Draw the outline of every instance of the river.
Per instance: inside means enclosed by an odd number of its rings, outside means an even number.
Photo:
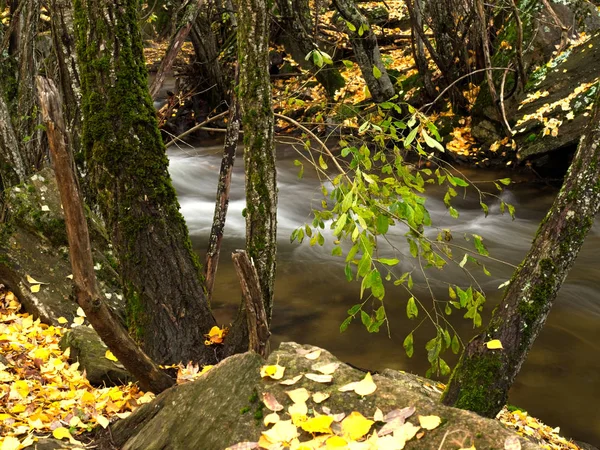
[[[310,207],[320,205],[321,196],[317,178],[307,170],[303,179],[299,180],[293,162],[296,157],[294,150],[288,147],[278,149],[279,206],[278,211],[278,267],[276,279],[272,347],[289,340],[325,347],[339,358],[360,367],[376,370],[395,368],[424,375],[428,367],[424,344],[432,335],[433,328],[424,325],[415,332],[415,355],[408,359],[402,347],[403,338],[418,324],[407,319],[405,311],[407,296],[402,290],[387,286],[386,305],[390,319],[390,338],[384,328],[380,333],[369,334],[360,323],[354,323],[341,335],[338,327],[346,317],[346,310],[358,302],[359,286],[356,282],[348,283],[344,276],[342,258],[331,256],[331,238],[323,248],[289,242],[289,237],[293,229],[311,220]],[[600,313],[600,226],[596,224],[589,235],[575,265],[562,287],[547,322],[511,390],[509,402],[526,410],[552,427],[560,426],[562,434],[600,446],[600,440]],[[433,192],[426,202],[434,223],[452,228],[456,241],[461,240],[464,233],[480,234],[494,258],[517,265],[525,256],[539,223],[551,204],[557,192],[555,188],[522,183],[509,186],[502,198],[516,207],[516,220],[499,213],[498,202],[490,203],[490,215],[485,218],[475,199],[468,196],[455,202],[461,215],[457,220],[450,218],[440,198]],[[222,151],[219,147],[169,149],[170,170],[196,251],[204,256],[214,208],[216,183]],[[232,250],[244,247],[244,220],[243,163],[239,153],[232,183],[230,206],[212,306],[217,320],[223,325],[231,322],[239,304],[240,290],[229,256]],[[487,312],[500,298],[499,285],[511,277],[512,268],[504,264],[486,263],[492,276],[476,276],[488,294]],[[458,267],[440,271],[429,269],[433,289],[440,298],[447,298],[447,281],[468,286],[469,281]],[[480,171],[465,173],[472,179],[487,180],[511,175]],[[463,319],[457,321],[463,339],[468,339],[477,332]],[[411,258],[399,254],[403,270],[419,269]],[[404,249],[402,232],[391,238]],[[425,295],[423,279],[416,278],[421,285],[420,294]],[[451,366],[457,360],[449,355],[447,360]]]

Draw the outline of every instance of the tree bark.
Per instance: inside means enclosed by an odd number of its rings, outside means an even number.
[[[526,257],[514,274],[501,302],[496,309],[486,330],[470,342],[465,349],[452,375],[443,395],[443,403],[476,412],[485,416],[494,417],[507,401],[508,392],[538,334],[542,328],[560,287],[573,264],[600,207],[600,97],[597,96],[589,125],[579,144],[577,151],[560,192],[542,223]],[[493,339],[501,340],[504,349],[489,350],[485,343]]]
[[[310,33],[314,26],[310,11],[310,8],[307,0],[277,0],[277,3],[281,17],[281,26],[283,30],[283,43],[287,52],[291,55],[295,62],[304,69],[313,72],[316,79],[325,89],[328,95],[332,97],[338,89],[341,89],[345,84],[345,80],[335,67],[329,66],[318,67],[313,64],[312,60],[307,61],[306,56],[313,50],[318,49],[316,42],[310,37]]]
[[[274,138],[274,123],[269,72],[269,9],[265,0],[238,0],[238,60],[240,71],[239,94],[244,134],[244,149],[246,192],[246,248],[257,269],[268,323],[271,321],[276,263],[276,219],[277,199],[275,153]]]
[[[192,249],[187,230],[168,171],[168,162],[157,124],[156,115],[148,89],[141,37],[138,26],[136,0],[74,0],[77,51],[82,90],[83,119],[83,145],[90,170],[90,178],[98,192],[98,202],[114,246],[127,300],[130,329],[141,342],[146,353],[161,365],[192,361],[203,364],[215,363],[219,356],[212,348],[205,346],[203,336],[215,323],[206,298],[200,276],[200,264]]]
[[[428,99],[433,100],[437,95],[432,79],[432,74],[429,68],[429,63],[425,51],[424,37],[418,32],[423,30],[423,0],[414,0],[407,2],[408,11],[410,16],[411,22],[412,49],[418,71],[423,83]]]
[[[155,99],[166,78],[167,74],[170,70],[190,31],[199,14],[201,5],[204,3],[204,0],[191,0],[186,7],[184,14],[179,23],[177,30],[171,40],[168,48],[164,56],[154,79],[150,87],[150,96]]]
[[[239,102],[235,90],[232,90],[231,101],[229,112],[229,118],[227,130],[225,138],[224,148],[217,188],[216,204],[206,257],[205,268],[205,280],[207,296],[210,302],[212,297],[214,282],[218,265],[221,245],[228,207],[231,181],[240,131],[240,113]]]
[[[20,150],[18,138],[13,127],[11,117],[8,106],[1,92],[0,93],[0,175],[2,183],[2,187],[6,187],[26,181],[27,171]]]
[[[43,119],[45,126],[64,213],[77,302],[81,306],[94,329],[112,352],[132,375],[136,377],[142,389],[151,391],[157,394],[174,385],[174,380],[158,367],[140,349],[112,313],[103,301],[97,285],[87,223],[84,213],[83,202],[78,190],[72,161],[68,151],[64,133],[65,126],[61,104],[56,86],[50,81],[38,76],[36,82]]]
[[[371,28],[367,20],[360,12],[352,0],[332,0],[340,14],[347,22],[351,23],[355,30],[349,29],[347,25],[345,27],[353,48],[357,62],[374,101],[378,102],[382,102],[392,97],[395,93],[393,85],[383,64],[376,37]]]

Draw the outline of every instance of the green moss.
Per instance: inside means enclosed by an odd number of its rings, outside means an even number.
[[[487,352],[485,355],[476,357],[462,357],[450,378],[449,385],[452,384],[453,378],[459,374],[461,378],[458,382],[461,387],[456,401],[452,406],[463,409],[473,411],[486,416],[491,416],[495,415],[505,402],[506,393],[500,386],[496,387],[499,374],[502,373],[503,364],[500,352]],[[448,391],[444,391],[442,399],[446,396]]]
[[[124,290],[127,292],[126,297],[126,304],[127,326],[131,335],[138,340],[142,339],[143,333],[143,325],[145,318],[144,319],[145,312],[143,303],[137,291],[129,284],[128,288]]]
[[[241,415],[245,414],[250,411],[250,407],[248,406],[241,408],[240,413]]]

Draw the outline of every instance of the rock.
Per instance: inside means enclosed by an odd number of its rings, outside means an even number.
[[[515,117],[517,123],[512,125],[516,133],[514,137],[517,143],[518,151],[517,155],[520,160],[538,159],[545,154],[559,150],[572,151],[577,144],[589,121],[587,108],[592,105],[598,88],[596,80],[600,69],[600,33],[582,45],[566,51],[547,65],[543,66],[533,74],[525,92],[518,97],[519,105],[506,113],[511,117]],[[552,124],[556,124],[555,137],[551,131],[554,127],[549,127],[547,134],[543,131]],[[531,101],[527,100],[540,93],[540,97]]]
[[[270,393],[286,410],[292,403],[286,392],[298,388],[305,388],[312,393],[321,392],[330,394],[329,398],[320,404],[307,400],[309,411],[322,412],[325,405],[334,413],[360,411],[365,417],[372,417],[377,407],[385,414],[395,409],[411,406],[416,407],[416,413],[407,420],[418,425],[418,415],[438,415],[442,420],[442,425],[427,432],[419,439],[408,442],[405,448],[428,450],[439,447],[441,441],[452,432],[455,439],[464,439],[463,448],[472,444],[477,448],[502,448],[506,438],[518,436],[523,450],[532,450],[542,448],[503,427],[498,421],[481,417],[473,413],[445,406],[439,403],[439,390],[435,390],[435,382],[399,371],[386,371],[382,374],[373,376],[377,389],[373,394],[362,397],[353,392],[339,392],[339,388],[347,383],[362,380],[365,373],[340,362],[326,350],[322,350],[317,360],[309,360],[302,355],[317,348],[293,343],[283,343],[279,349],[270,355],[267,363],[285,366],[284,379],[290,379],[296,375],[316,372],[313,365],[340,364],[333,375],[333,383],[318,383],[304,377],[292,386],[285,386],[274,380],[260,378],[259,369],[264,363],[258,355],[248,353],[227,358],[196,381],[177,386],[162,393],[150,403],[144,405],[127,418],[111,426],[112,445],[124,450],[183,449],[222,449],[243,441],[255,442],[266,428],[261,421],[270,412],[261,401],[263,393]],[[282,410],[279,414],[285,420],[285,414]]]
[[[124,384],[133,381],[133,377],[120,363],[111,361],[105,357],[107,347],[94,330],[87,326],[79,326],[68,331],[62,338],[59,344],[63,351],[70,347],[70,351],[69,362],[79,362],[81,371],[85,370],[87,378],[92,385],[97,386],[110,386]]]
[[[41,438],[32,445],[24,448],[34,450],[50,450],[73,449],[80,449],[82,448],[81,444],[71,444],[70,442],[63,440],[59,440],[51,438]]]
[[[72,281],[67,278],[71,273],[65,224],[60,198],[53,171],[47,168],[34,175],[27,184],[14,187],[7,193],[6,200],[9,213],[8,222],[0,225],[0,283],[5,284],[19,299],[25,310],[49,325],[59,325],[58,318],[63,317],[70,321],[75,317],[78,306],[72,295]],[[106,295],[107,304],[119,316],[124,318],[125,308],[117,274],[112,267],[113,263],[108,242],[99,220],[90,213],[89,225],[100,288]],[[28,282],[28,276],[42,283],[38,292],[31,292],[32,284]]]

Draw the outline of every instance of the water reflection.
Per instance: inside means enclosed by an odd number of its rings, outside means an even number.
[[[341,359],[360,367],[375,369],[397,368],[423,374],[428,366],[423,345],[432,335],[432,327],[425,324],[415,332],[415,357],[408,359],[402,348],[403,338],[417,325],[405,317],[406,294],[401,288],[387,287],[386,307],[392,320],[389,339],[385,330],[377,334],[368,334],[360,324],[354,324],[342,335],[337,329],[346,316],[346,310],[358,300],[359,284],[346,282],[343,273],[343,259],[331,256],[331,238],[324,248],[290,244],[289,237],[294,228],[310,220],[310,206],[320,204],[321,196],[316,177],[307,170],[302,180],[298,180],[293,151],[286,147],[278,153],[279,215],[278,219],[279,247],[273,331],[273,343],[290,340],[326,347]],[[526,409],[552,426],[560,426],[564,433],[598,445],[600,441],[600,403],[592,401],[600,397],[600,345],[597,341],[600,318],[600,258],[596,255],[600,245],[600,231],[597,224],[590,234],[578,259],[563,287],[548,320],[510,394],[510,402]],[[434,222],[451,228],[457,241],[472,233],[482,235],[491,254],[498,259],[518,264],[526,253],[540,221],[551,204],[556,193],[554,189],[518,184],[502,195],[503,199],[516,207],[517,217],[513,222],[508,215],[498,215],[499,202],[490,202],[490,215],[485,219],[475,196],[457,200],[458,220],[451,220],[440,198],[428,198],[427,205]],[[220,162],[221,147],[170,151],[171,173],[197,252],[204,253],[213,215],[216,184]],[[245,224],[242,215],[244,203],[242,160],[240,156],[234,174],[223,251],[215,287],[214,310],[219,322],[229,323],[236,312],[240,296],[239,286],[228,256],[231,251],[244,245]],[[490,304],[500,301],[498,286],[512,275],[512,268],[491,261],[486,264],[493,276],[487,277],[477,271],[477,279],[486,290]],[[431,271],[433,290],[444,299],[448,282],[468,281],[459,267],[453,266],[441,271]],[[457,324],[462,336],[468,339],[474,332],[466,321],[458,320]],[[403,231],[392,232],[394,244],[407,254],[402,236]],[[403,257],[402,270],[419,270],[412,259]],[[477,172],[471,174],[476,179],[502,177],[508,175]],[[426,298],[425,287],[416,285],[417,291]]]

